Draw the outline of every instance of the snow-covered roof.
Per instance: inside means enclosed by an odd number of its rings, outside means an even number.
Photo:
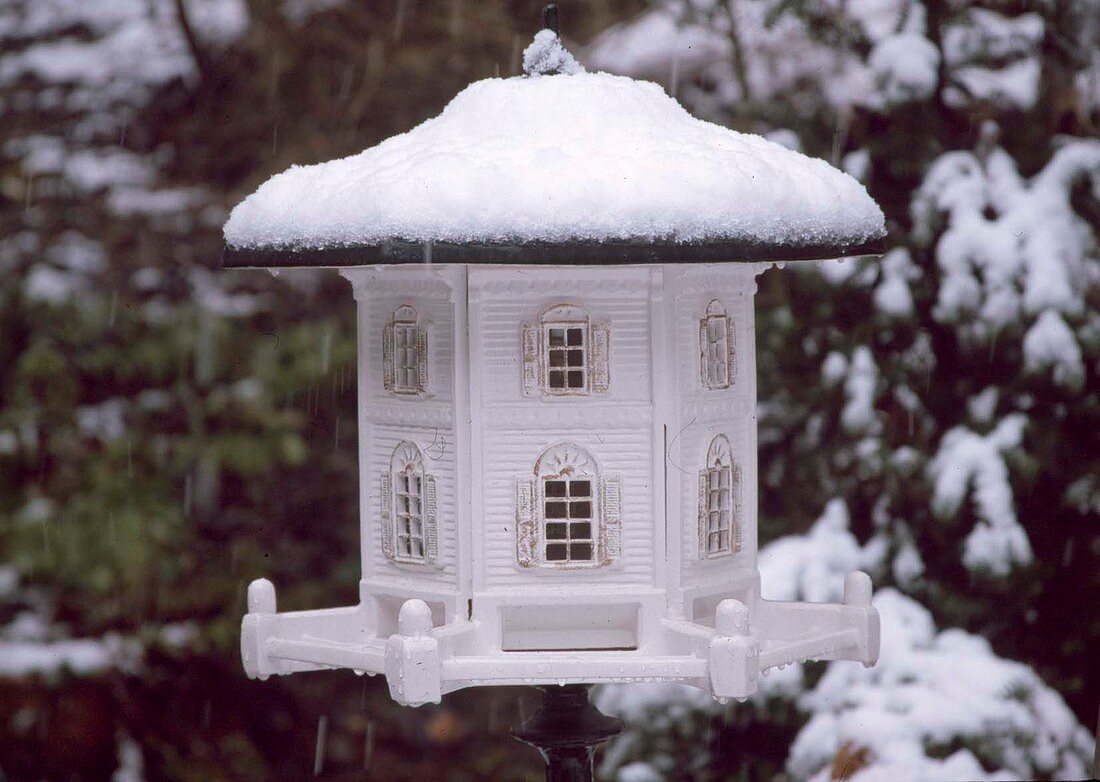
[[[615,250],[609,262],[677,260],[742,260],[822,258],[873,251],[884,234],[884,215],[859,182],[834,167],[761,138],[696,119],[654,83],[582,70],[545,29],[536,44],[553,44],[544,51],[525,53],[525,61],[555,63],[554,74],[484,79],[468,86],[436,117],[356,155],[311,166],[296,166],[270,179],[233,210],[226,225],[227,265],[330,265],[417,260],[425,244],[436,247],[436,260],[567,262],[566,257],[599,263],[603,251]]]

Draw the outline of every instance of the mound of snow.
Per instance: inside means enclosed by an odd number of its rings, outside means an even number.
[[[753,135],[743,134],[694,118],[656,84],[606,74],[581,72],[532,78],[485,79],[466,87],[437,117],[354,156],[311,166],[294,167],[270,179],[234,209],[225,227],[226,242],[234,248],[282,247],[298,249],[377,244],[392,239],[464,242],[604,240],[740,241],[788,246],[858,244],[884,235],[883,214],[858,181],[825,163]]]

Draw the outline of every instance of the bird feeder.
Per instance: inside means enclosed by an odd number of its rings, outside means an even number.
[[[288,170],[270,179],[234,209],[225,227],[225,267],[335,267],[350,283],[357,303],[360,518],[362,571],[357,605],[279,613],[274,586],[263,578],[250,584],[241,640],[245,671],[253,678],[337,668],[384,675],[394,701],[415,706],[470,686],[658,681],[682,682],[723,698],[747,698],[765,670],[806,659],[876,661],[880,628],[866,573],[848,574],[841,604],[764,601],[757,566],[757,423],[753,300],[756,274],[776,263],[878,254],[884,233],[882,213],[858,182],[822,161],[692,117],[656,84],[583,70],[551,29],[543,29],[524,54],[524,76],[477,81],[458,94],[438,117],[352,157]]]

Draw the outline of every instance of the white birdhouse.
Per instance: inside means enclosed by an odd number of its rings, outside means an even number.
[[[524,52],[525,76],[475,82],[454,98],[441,115],[353,157],[285,171],[264,184],[235,209],[226,224],[226,267],[334,267],[351,283],[358,308],[358,392],[362,577],[358,605],[280,614],[270,581],[252,582],[242,630],[243,665],[252,678],[337,667],[386,676],[394,700],[418,706],[462,687],[530,683],[681,681],[725,698],[752,695],[761,671],[805,659],[876,661],[879,625],[867,574],[849,574],[840,605],[763,601],[757,562],[757,443],[753,300],[755,275],[773,263],[878,253],[884,232],[882,213],[859,183],[820,160],[693,118],[656,84],[583,70],[548,29]]]

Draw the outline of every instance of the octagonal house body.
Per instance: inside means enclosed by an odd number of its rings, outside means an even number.
[[[236,208],[226,226],[227,267],[340,267],[357,300],[362,576],[358,606],[278,614],[271,582],[253,581],[241,639],[246,672],[255,677],[334,667],[386,675],[394,699],[413,706],[472,685],[678,680],[727,698],[751,695],[761,670],[804,659],[876,660],[879,624],[866,574],[849,574],[842,605],[762,601],[757,568],[757,485],[753,300],[756,274],[773,262],[876,253],[883,231],[881,213],[858,183],[828,166],[765,141],[694,120],[656,85],[582,71],[548,30],[525,53],[526,77],[479,81],[460,94],[439,117],[357,156],[279,174]]]

